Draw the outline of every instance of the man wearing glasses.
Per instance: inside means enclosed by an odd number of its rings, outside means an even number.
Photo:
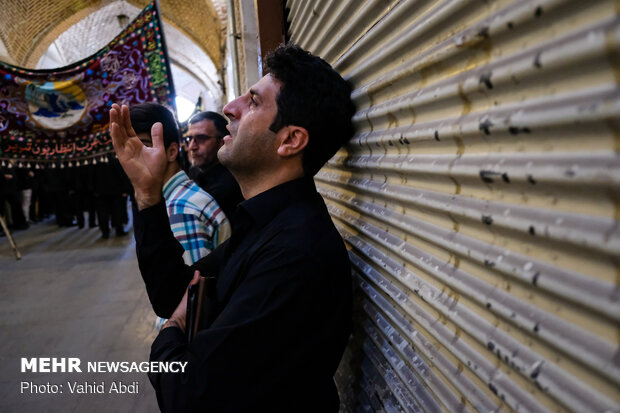
[[[229,134],[226,128],[227,122],[224,117],[214,112],[208,111],[195,114],[189,121],[189,126],[186,141],[188,148],[191,167],[188,176],[215,199],[230,220],[236,207],[243,199],[239,186],[232,174],[217,160],[217,153],[223,142],[223,137]]]

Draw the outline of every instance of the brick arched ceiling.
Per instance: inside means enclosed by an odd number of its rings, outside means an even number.
[[[146,0],[129,0],[123,1],[101,0],[2,0],[2,17],[0,21],[0,42],[4,47],[11,63],[18,66],[34,68],[42,55],[57,38],[69,28],[93,13],[114,3],[119,5],[116,9],[122,9],[123,2],[141,9],[150,1]],[[225,0],[160,0],[160,7],[164,21],[174,27],[190,39],[206,53],[218,70],[221,68],[223,47],[225,40],[226,4]],[[88,42],[90,37],[100,37],[101,33],[91,30],[82,38],[83,42]],[[115,7],[108,7],[111,13],[116,13]],[[109,30],[120,31],[119,27],[110,27]],[[169,48],[174,46],[169,44]]]

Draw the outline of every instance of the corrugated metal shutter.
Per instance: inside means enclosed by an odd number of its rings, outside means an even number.
[[[349,247],[360,296],[356,338],[343,363],[341,391],[350,411],[527,411],[620,412],[620,155],[620,3],[616,1],[517,0],[407,1],[312,1],[288,0],[291,40],[325,59],[354,84],[356,136],[318,174],[315,181]]]

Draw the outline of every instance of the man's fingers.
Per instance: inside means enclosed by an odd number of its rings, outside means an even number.
[[[124,142],[121,142],[119,127],[118,123],[112,122],[110,124],[110,134],[112,138],[112,143],[115,151],[117,155],[121,154],[119,153],[123,148],[123,146]]]
[[[153,148],[157,148],[160,149],[164,148],[163,137],[163,127],[161,122],[156,122],[152,127],[151,131],[151,135],[153,144]]]
[[[197,270],[196,270],[192,279],[189,284],[189,285],[193,285],[199,282],[199,280],[201,276],[200,272]]]
[[[110,131],[113,142],[115,149],[120,148],[125,142],[127,138],[126,134],[121,126],[121,109],[117,104],[113,104],[109,112],[110,120]]]
[[[121,108],[121,118],[122,124],[125,130],[125,132],[129,138],[133,137],[137,135],[133,129],[131,122],[129,107],[125,105],[124,104]]]
[[[110,118],[110,123],[118,123],[119,119],[118,114],[119,114],[119,110],[118,105],[114,104],[113,104],[109,112]]]

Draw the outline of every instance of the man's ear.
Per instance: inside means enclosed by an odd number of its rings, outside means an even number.
[[[175,142],[174,142],[170,144],[170,145],[166,150],[166,157],[168,162],[171,162],[175,161],[178,155],[179,148],[179,144]]]
[[[290,157],[301,153],[307,145],[309,141],[309,134],[306,128],[293,125],[289,125],[282,128],[278,133],[278,135],[282,134],[280,144],[277,150],[278,155],[285,157]]]

